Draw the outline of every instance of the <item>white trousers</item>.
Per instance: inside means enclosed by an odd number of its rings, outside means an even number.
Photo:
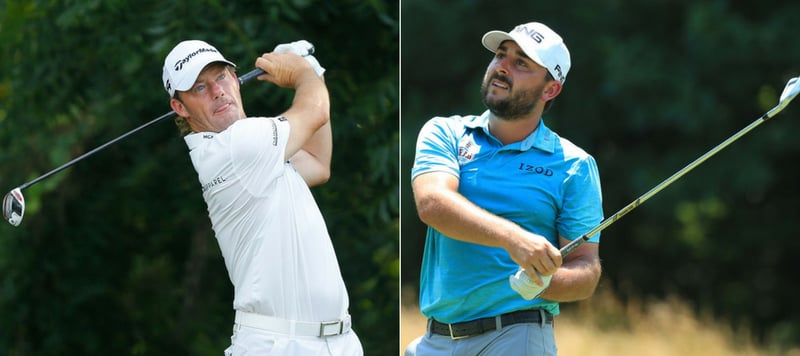
[[[236,325],[231,340],[231,345],[225,351],[225,356],[286,355],[309,356],[363,356],[363,349],[360,341],[354,331],[350,331],[341,335],[324,337],[306,336],[291,336],[283,334],[269,332],[259,329],[244,326]]]

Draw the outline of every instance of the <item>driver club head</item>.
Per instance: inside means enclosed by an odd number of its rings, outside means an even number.
[[[16,188],[5,195],[2,206],[4,219],[14,226],[19,226],[23,219],[25,207],[25,202],[20,188]]]

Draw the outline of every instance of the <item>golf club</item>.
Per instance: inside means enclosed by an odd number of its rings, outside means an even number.
[[[24,216],[25,206],[25,199],[21,191],[71,166],[84,159],[146,128],[164,120],[173,118],[177,116],[176,111],[170,111],[104,144],[75,158],[68,162],[28,182],[23,184],[7,193],[4,198],[2,207],[3,211],[3,218],[11,224],[15,226],[19,226]],[[258,76],[265,73],[262,69],[258,68],[239,77],[238,80],[241,85]]]
[[[603,230],[646,201],[656,194],[717,153],[767,120],[775,116],[787,106],[792,99],[800,93],[800,77],[796,77],[789,80],[780,97],[779,102],[776,106],[747,126],[739,131],[692,162],[614,214],[600,223],[599,225],[562,248],[560,251],[563,257],[567,256],[579,246],[588,240],[593,235]]]
[[[19,226],[24,216],[25,206],[25,200],[21,191],[59,172],[96,153],[115,143],[124,139],[146,128],[164,120],[173,118],[178,115],[175,111],[171,111],[126,133],[46,173],[12,190],[4,196],[2,208],[3,212],[3,218],[13,225]],[[281,44],[275,47],[274,52],[290,52],[304,57],[312,66],[319,76],[323,74],[324,70],[313,56],[315,50],[312,44],[304,40],[300,40],[291,43]],[[266,73],[262,69],[257,68],[237,78],[241,86],[250,80]]]
[[[781,112],[800,91],[800,77],[796,77],[789,80],[782,93],[776,106],[747,126],[701,156],[620,210],[604,220],[598,225],[560,249],[562,258],[567,256],[591,237],[605,229],[634,209],[702,163],[767,120]],[[511,287],[527,299],[532,299],[538,296],[543,290],[536,294],[527,293],[538,288],[527,287],[526,284],[530,286],[535,285],[528,275],[521,269],[510,277]]]

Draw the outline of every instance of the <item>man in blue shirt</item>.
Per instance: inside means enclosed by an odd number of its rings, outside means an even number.
[[[569,53],[561,37],[543,24],[534,22],[517,26],[511,32],[489,31],[482,39],[483,45],[496,54],[486,71],[481,88],[482,99],[488,110],[481,115],[436,117],[428,121],[419,133],[412,175],[412,186],[419,216],[428,226],[420,283],[420,311],[429,319],[427,333],[407,346],[406,355],[553,355],[557,353],[553,331],[553,317],[559,313],[559,303],[589,298],[594,292],[601,274],[597,235],[563,259],[558,249],[599,224],[603,218],[600,182],[595,160],[580,148],[548,129],[541,117],[561,91],[571,63]],[[544,293],[530,301],[511,287],[509,277],[522,268],[532,281],[531,288]]]

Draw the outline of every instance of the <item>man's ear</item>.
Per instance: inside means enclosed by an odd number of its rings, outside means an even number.
[[[561,91],[563,87],[561,81],[554,80],[547,82],[547,83],[542,93],[542,100],[547,101],[551,100],[557,96]]]
[[[181,103],[178,99],[172,98],[170,100],[170,105],[173,110],[180,116],[186,118],[190,117],[189,116],[189,112],[185,107],[182,102]]]

